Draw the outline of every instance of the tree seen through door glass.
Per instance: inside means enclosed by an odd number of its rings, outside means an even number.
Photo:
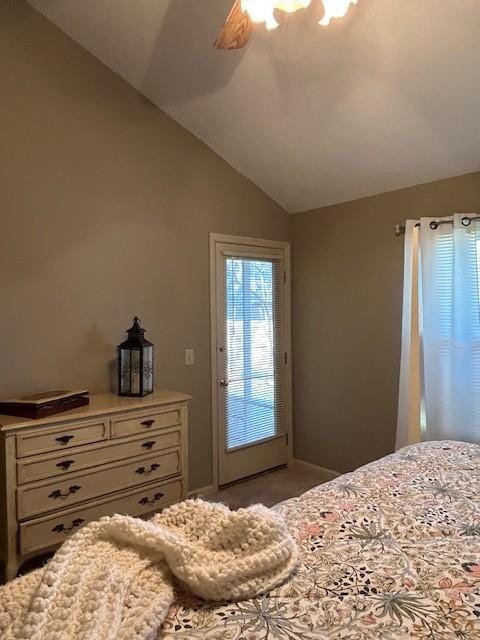
[[[275,349],[273,301],[274,267],[273,261],[241,258],[227,258],[226,263],[226,307],[227,367],[228,387],[226,387],[227,446],[228,450],[254,443],[275,436],[276,431],[275,418]]]

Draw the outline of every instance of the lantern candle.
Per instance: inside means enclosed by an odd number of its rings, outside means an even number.
[[[133,326],[127,331],[128,339],[118,346],[118,365],[119,395],[141,397],[149,394],[153,392],[153,370],[154,366],[153,353],[153,349],[154,345],[144,338],[145,331],[140,325],[140,320],[136,315],[133,321]]]

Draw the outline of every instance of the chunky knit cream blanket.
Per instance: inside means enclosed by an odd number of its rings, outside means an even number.
[[[209,600],[233,600],[249,598],[272,589],[288,577],[297,562],[297,550],[294,541],[280,517],[260,504],[233,512],[223,505],[194,500],[189,500],[169,508],[149,521],[118,515],[101,519],[86,526],[66,541],[43,569],[16,580],[0,588],[0,639],[5,640],[152,640],[156,638],[173,599],[173,574],[194,594]]]

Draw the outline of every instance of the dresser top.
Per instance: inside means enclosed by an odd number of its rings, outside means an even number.
[[[122,412],[135,409],[144,409],[186,401],[192,399],[190,395],[174,391],[158,390],[147,396],[139,398],[125,397],[109,393],[92,395],[88,405],[66,411],[40,419],[32,419],[15,416],[0,415],[0,431],[7,431],[27,427],[31,427],[49,424],[53,424],[74,419],[85,419],[101,415]]]

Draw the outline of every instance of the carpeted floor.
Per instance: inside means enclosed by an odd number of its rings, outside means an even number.
[[[261,503],[267,506],[271,506],[289,498],[297,496],[321,483],[317,474],[306,469],[286,468],[263,474],[244,480],[220,490],[214,494],[205,496],[208,501],[221,502],[235,509],[257,503]]]

